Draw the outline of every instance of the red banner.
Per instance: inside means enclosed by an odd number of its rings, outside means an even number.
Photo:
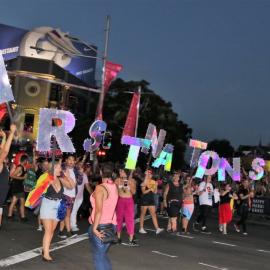
[[[125,126],[123,131],[122,136],[127,135],[125,136],[130,136],[134,137],[135,135],[135,131],[136,127],[138,110],[139,110],[140,94],[139,92],[135,92],[133,95],[133,96],[129,111],[126,121]]]
[[[110,86],[112,81],[117,77],[118,73],[122,70],[123,66],[119,64],[117,64],[107,61],[105,65],[104,84],[105,93],[107,92]]]
[[[0,120],[1,122],[8,113],[7,108],[7,107],[5,103],[1,104],[0,105]]]

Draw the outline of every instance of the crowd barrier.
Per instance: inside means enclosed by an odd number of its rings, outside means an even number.
[[[256,196],[253,200],[251,210],[252,213],[257,214],[270,216],[270,198],[268,197],[262,197],[256,198]]]

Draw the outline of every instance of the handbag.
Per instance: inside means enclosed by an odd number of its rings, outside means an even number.
[[[97,229],[100,233],[102,231],[104,236],[101,240],[104,244],[113,243],[113,242],[117,242],[117,237],[115,231],[115,226],[113,224],[109,223],[109,224],[98,225]]]

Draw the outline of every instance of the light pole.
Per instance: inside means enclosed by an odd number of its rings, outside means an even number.
[[[106,65],[108,53],[108,46],[110,27],[110,21],[111,19],[109,15],[108,14],[106,20],[105,39],[105,45],[103,61],[103,68],[102,81],[101,92],[100,92],[98,104],[96,114],[96,118],[101,116],[102,119],[103,103],[104,105],[105,91],[106,91],[105,86],[105,79]]]

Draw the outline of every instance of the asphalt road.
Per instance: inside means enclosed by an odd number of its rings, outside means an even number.
[[[270,226],[249,225],[249,236],[236,233],[231,226],[227,236],[221,235],[217,230],[217,225],[216,220],[212,219],[209,222],[209,228],[212,232],[211,236],[193,232],[188,237],[174,236],[164,232],[156,237],[151,220],[147,220],[144,227],[149,230],[147,235],[138,235],[140,247],[130,247],[123,245],[115,245],[110,248],[109,255],[113,265],[113,269],[121,270],[138,269],[172,270],[177,269],[191,270],[218,269],[241,269],[245,270],[252,269],[270,269]],[[55,237],[52,255],[54,259],[54,263],[46,263],[41,260],[40,251],[42,237],[42,233],[36,231],[35,219],[31,219],[28,223],[22,223],[15,221],[5,222],[3,229],[0,232],[0,268],[19,270],[50,270],[80,270],[93,269],[91,256],[89,249],[89,244],[86,233],[88,225],[86,219],[80,222],[80,234],[77,238],[69,239],[64,241]],[[159,218],[160,226],[166,228],[167,219],[163,218]]]

